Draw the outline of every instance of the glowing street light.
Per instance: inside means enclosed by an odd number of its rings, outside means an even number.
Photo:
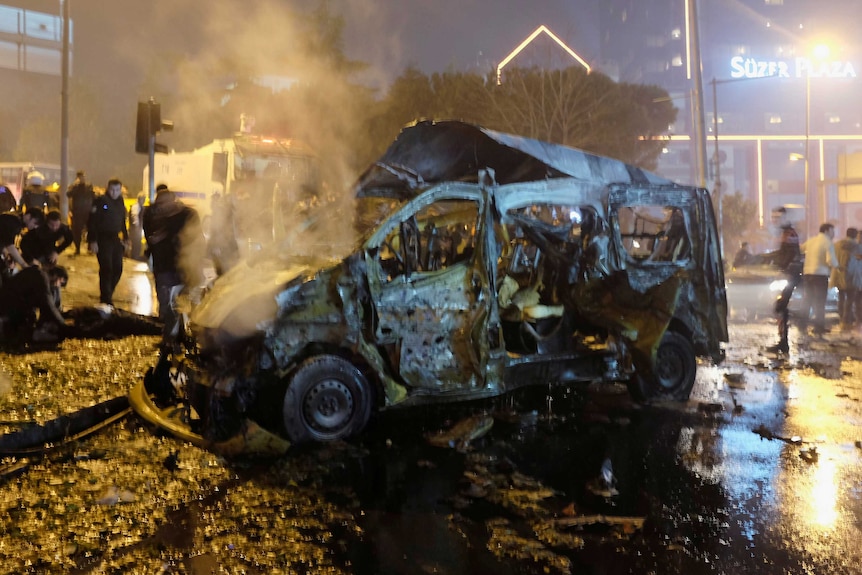
[[[805,118],[804,184],[805,204],[808,215],[807,219],[810,220],[810,205],[811,201],[810,188],[810,127],[811,105],[811,76],[812,60],[809,59],[805,68],[806,85]],[[814,61],[821,62],[828,58],[830,53],[830,47],[824,44],[817,44],[811,51]],[[821,222],[826,220],[827,208],[826,196],[825,191],[822,195],[820,209],[820,218]],[[808,225],[809,231],[811,228],[811,223],[809,220]]]

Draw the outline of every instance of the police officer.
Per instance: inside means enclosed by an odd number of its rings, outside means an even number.
[[[21,207],[24,212],[35,210],[47,211],[50,200],[48,191],[43,186],[44,182],[44,178],[43,174],[37,171],[31,171],[27,177],[27,185],[22,193],[21,202]]]
[[[88,222],[88,238],[90,251],[98,257],[99,267],[100,303],[113,306],[113,294],[122,274],[123,268],[123,256],[129,241],[126,219],[126,211],[122,196],[122,182],[117,179],[110,179],[107,184],[105,193],[94,199]]]
[[[71,228],[76,255],[80,254],[80,247],[84,231],[88,221],[95,195],[92,185],[86,182],[84,171],[78,171],[76,179],[70,186],[67,195],[70,201],[72,220],[72,224]]]

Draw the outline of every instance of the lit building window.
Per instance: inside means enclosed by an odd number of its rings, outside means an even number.
[[[768,123],[772,125],[775,125],[783,123],[782,122],[781,116],[777,114],[769,114],[768,117]]]
[[[671,63],[672,67],[679,67],[683,65],[682,55],[677,55],[672,58]]]
[[[680,39],[681,37],[681,30],[678,28],[674,28],[671,33],[671,37],[674,39]]]
[[[834,115],[828,115],[828,122],[831,124],[837,124],[841,122],[840,116],[832,114]]]

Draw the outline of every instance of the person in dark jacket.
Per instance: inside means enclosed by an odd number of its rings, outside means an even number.
[[[71,230],[75,247],[75,254],[79,255],[84,230],[86,229],[95,194],[92,185],[86,182],[84,171],[78,171],[76,179],[70,186],[67,192],[67,196],[70,200],[70,204],[72,220]]]
[[[763,261],[775,265],[785,277],[786,281],[784,289],[776,300],[774,309],[778,319],[778,328],[779,342],[767,348],[767,351],[785,354],[789,351],[788,333],[790,316],[788,307],[794,291],[801,282],[803,261],[800,248],[800,240],[798,234],[789,218],[786,208],[782,206],[772,210],[772,218],[773,224],[778,226],[780,233],[780,237],[778,249],[763,255]]]
[[[62,339],[65,331],[65,320],[55,304],[55,292],[68,281],[68,273],[60,266],[56,266],[47,272],[33,266],[21,270],[13,275],[6,277],[0,290],[0,318],[2,318],[2,334],[4,339],[20,342],[34,340],[34,328],[39,327],[43,338],[45,334],[50,334],[52,340]],[[40,313],[37,319],[36,310]]]
[[[17,210],[18,204],[17,200],[11,190],[6,185],[0,184],[0,212],[12,212]]]
[[[123,271],[123,257],[129,238],[126,223],[126,211],[122,196],[122,182],[117,179],[110,179],[107,184],[105,193],[94,200],[88,223],[88,238],[90,251],[98,256],[99,269],[100,303],[113,306],[113,295]]]
[[[0,213],[0,250],[2,254],[8,256],[12,262],[23,268],[30,266],[22,256],[16,245],[17,236],[21,233],[25,226],[21,216],[16,213]],[[30,222],[31,216],[22,216]],[[29,229],[30,224],[26,225]]]
[[[176,298],[187,287],[201,284],[202,278],[200,264],[205,248],[205,243],[197,212],[184,204],[164,185],[160,184],[157,188],[157,194],[154,203],[143,211],[143,228],[149,255],[151,256],[160,316],[163,322],[163,343],[168,344],[174,343],[179,333],[179,318],[176,308]]]
[[[38,262],[44,269],[57,264],[59,254],[72,244],[73,240],[72,233],[68,225],[62,223],[62,217],[59,211],[53,210],[44,217],[44,222],[25,234],[20,243],[23,258],[29,263]],[[38,218],[40,212],[34,212],[32,215]]]

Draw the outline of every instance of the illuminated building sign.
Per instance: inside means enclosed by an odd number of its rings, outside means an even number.
[[[815,62],[808,58],[797,58],[793,60],[760,60],[750,57],[736,56],[730,60],[732,78],[756,78],[774,76],[788,78],[820,77],[827,78],[856,78],[857,74],[852,63],[848,61],[833,61]]]

